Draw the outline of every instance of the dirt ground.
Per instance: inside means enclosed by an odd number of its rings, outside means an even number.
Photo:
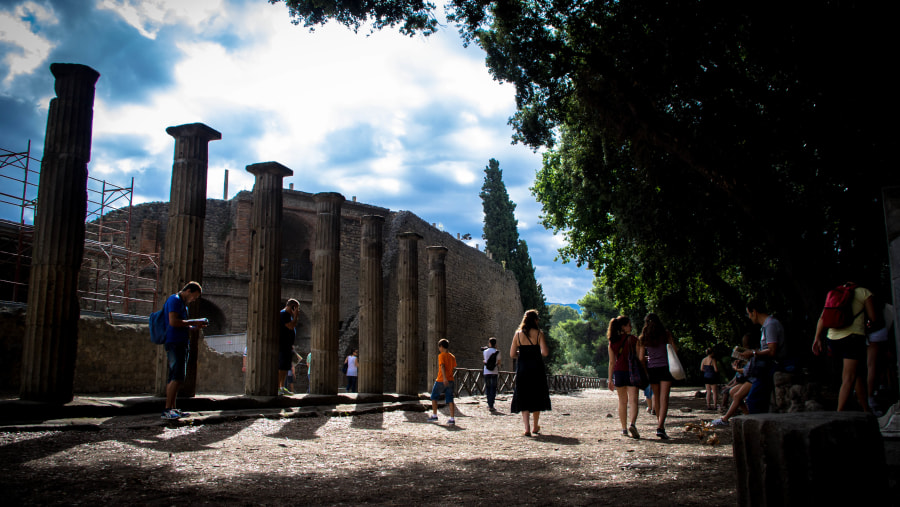
[[[621,437],[614,394],[607,390],[590,390],[552,397],[553,410],[541,416],[542,435],[524,438],[521,416],[509,413],[509,396],[498,397],[499,413],[489,414],[483,397],[458,398],[456,426],[447,426],[447,410],[442,408],[439,423],[427,423],[425,411],[405,411],[330,417],[236,419],[218,424],[164,423],[149,414],[145,425],[118,424],[113,420],[92,431],[63,431],[0,433],[0,486],[4,504],[78,505],[285,504],[346,505],[369,503],[392,504],[488,504],[734,505],[736,498],[730,429],[715,431],[720,445],[708,445],[685,426],[715,417],[695,395],[695,389],[674,390],[667,426],[671,439],[663,442],[655,437],[655,421],[642,404],[638,424],[641,440]]]

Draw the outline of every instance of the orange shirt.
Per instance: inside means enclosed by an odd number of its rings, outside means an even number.
[[[453,373],[457,365],[457,363],[454,355],[448,352],[441,352],[438,357],[438,375],[436,381],[438,382],[453,381]],[[448,378],[444,380],[443,372],[447,372]],[[443,371],[441,368],[443,365]]]

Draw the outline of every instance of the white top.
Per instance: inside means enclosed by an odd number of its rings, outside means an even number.
[[[358,376],[357,360],[356,356],[350,355],[352,356],[348,356],[348,361],[347,376]]]
[[[492,354],[498,350],[495,348],[488,348],[483,351],[483,364],[487,361]],[[488,370],[485,364],[483,368],[483,375],[492,374],[499,374],[499,366],[498,366],[493,370]],[[498,364],[499,364],[500,354],[499,353],[496,359]]]

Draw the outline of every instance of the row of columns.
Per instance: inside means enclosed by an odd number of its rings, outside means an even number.
[[[87,165],[90,159],[94,92],[99,73],[87,66],[75,64],[51,64],[57,97],[50,104],[39,190],[22,366],[21,399],[65,403],[72,400],[80,311],[77,298],[78,277],[83,256],[87,199]],[[247,171],[256,176],[251,224],[251,278],[248,305],[248,359],[245,392],[252,395],[274,395],[277,391],[277,346],[280,324],[276,315],[281,303],[281,252],[283,204],[283,178],[294,173],[276,161],[247,165]],[[162,285],[166,291],[179,289],[189,281],[202,283],[209,141],[222,139],[221,133],[199,122],[166,128],[175,141],[165,252],[162,261]],[[337,394],[338,332],[340,301],[340,225],[343,196],[337,193],[320,193],[315,196],[317,223],[313,279],[312,349],[314,365],[311,377],[311,393]],[[383,393],[383,216],[365,216],[362,221],[359,300],[361,369],[360,392]],[[418,242],[423,236],[410,232],[399,235],[399,295],[397,359],[397,393],[413,395],[418,394]],[[428,247],[428,356],[436,355],[435,342],[446,335],[446,308],[445,247]],[[190,358],[181,396],[195,396],[200,330],[194,330],[191,337]],[[157,393],[164,394],[167,381],[166,351],[160,346],[157,361]],[[428,377],[436,377],[434,361],[429,361]],[[199,301],[190,304],[189,313],[198,315]]]

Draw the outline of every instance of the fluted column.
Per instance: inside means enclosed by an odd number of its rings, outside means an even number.
[[[168,214],[168,220],[162,262],[162,282],[163,300],[181,289],[188,281],[202,282],[208,162],[208,142],[221,139],[219,132],[201,123],[167,127],[166,132],[175,139],[175,145]],[[190,330],[189,358],[185,380],[180,391],[181,396],[194,396],[196,391],[197,359],[199,342],[202,337],[201,330]],[[157,395],[164,395],[167,381],[167,362],[164,347],[159,347],[157,362]],[[199,300],[188,306],[190,318],[199,317]]]
[[[437,341],[447,337],[446,272],[445,261],[448,249],[442,246],[430,246],[426,248],[428,268],[428,292],[426,317],[427,321],[427,337],[426,348],[428,356],[427,362],[428,382],[434,380],[437,376],[437,364],[436,359],[438,352]]]
[[[345,199],[340,193],[319,193],[314,196],[317,213],[317,220],[313,274],[313,286],[311,348],[313,367],[310,382],[310,392],[314,394],[338,394],[338,385],[339,359],[338,355],[340,288],[340,233],[341,207]]]
[[[283,178],[294,174],[291,170],[276,162],[265,162],[247,166],[247,171],[256,176],[253,192],[253,206],[251,214],[251,276],[248,301],[247,348],[247,370],[245,379],[245,394],[259,396],[276,396],[278,387],[278,347],[280,328],[279,311],[282,307],[281,292],[282,227],[283,205]]]
[[[383,326],[384,328],[382,263],[383,251],[383,230],[384,218],[380,216],[368,215],[362,218],[359,293],[359,345],[360,349],[359,392],[366,393],[383,394]]]
[[[56,79],[55,86],[56,98],[52,99],[49,108],[34,228],[33,253],[30,275],[22,363],[22,380],[20,393],[21,399],[66,404],[73,399],[74,368],[77,350],[79,308],[77,293],[79,272],[83,257],[87,200],[87,165],[90,159],[94,94],[99,73],[85,65],[53,63],[49,68]]]
[[[406,232],[398,235],[399,242],[398,253],[398,284],[399,300],[397,322],[397,394],[417,395],[419,391],[418,352],[419,344],[418,325],[418,241],[423,237],[413,232]]]

